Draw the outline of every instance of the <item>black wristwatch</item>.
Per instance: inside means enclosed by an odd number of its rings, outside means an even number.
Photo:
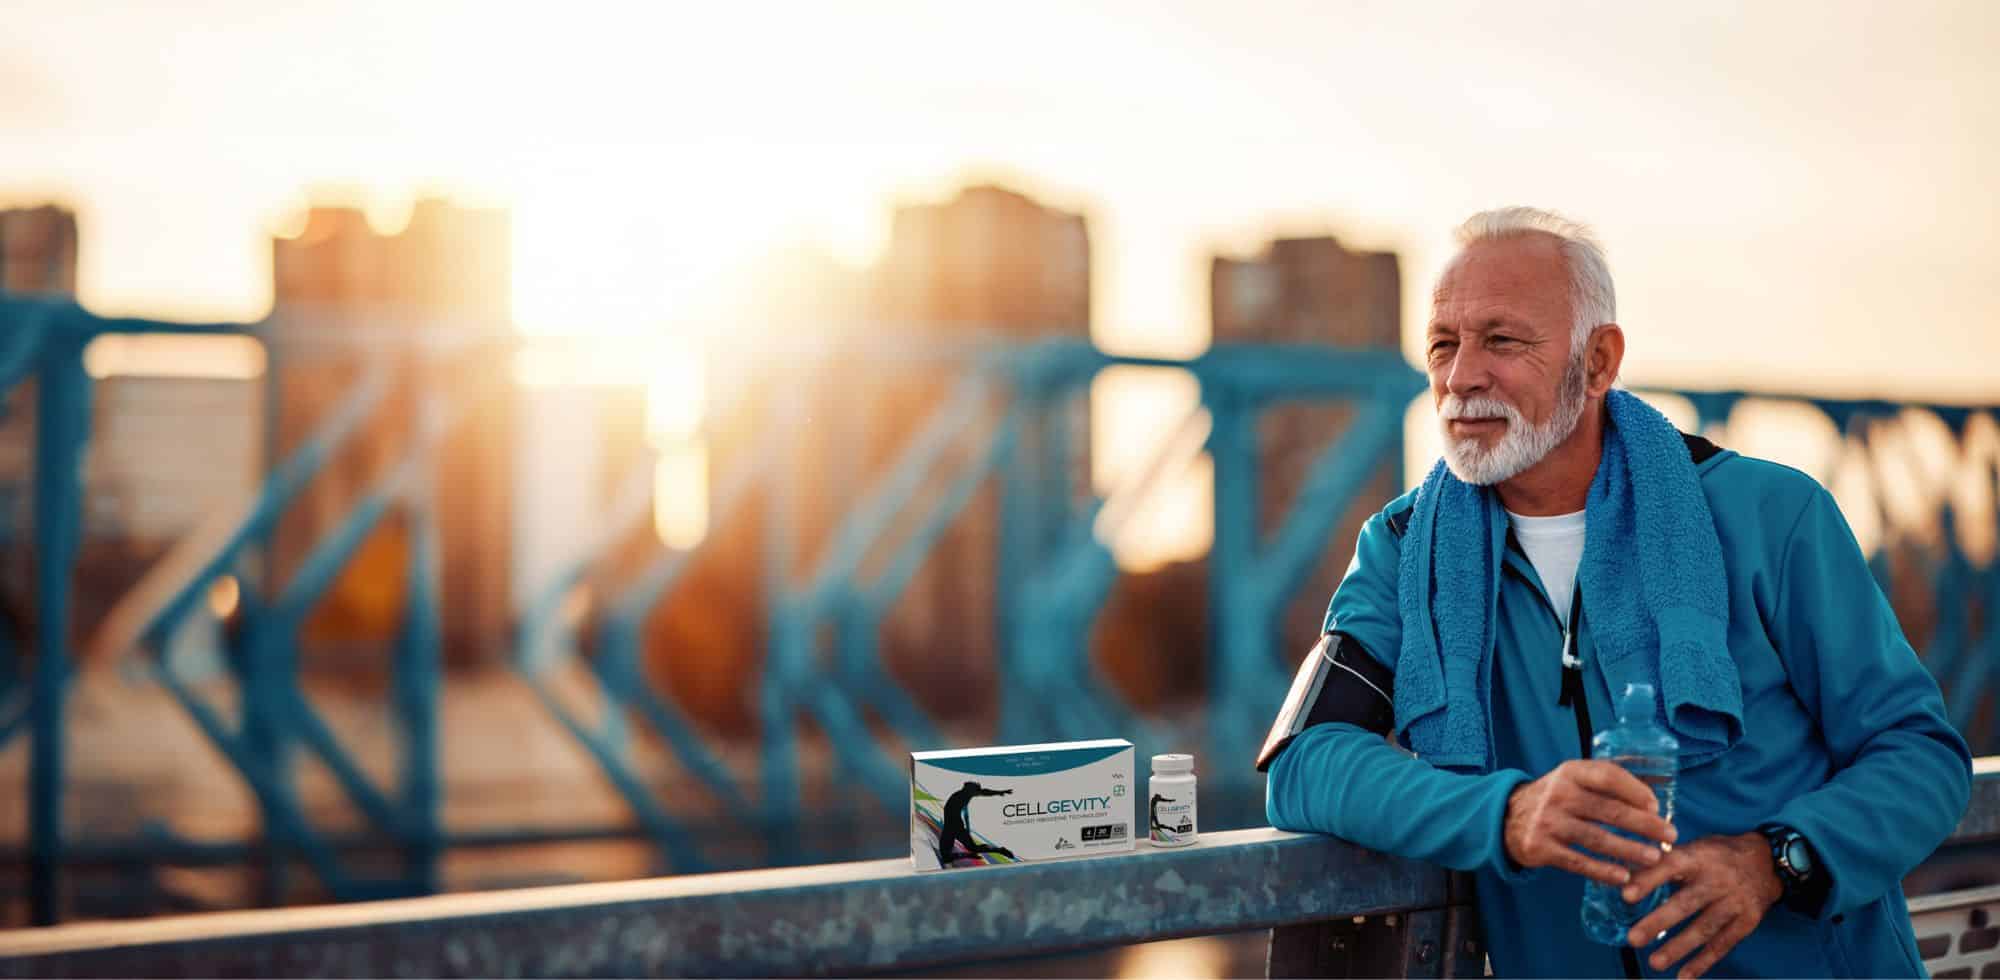
[[[1820,867],[1810,844],[1798,830],[1781,824],[1769,824],[1759,828],[1768,842],[1775,871],[1783,887],[1781,902],[1793,910],[1815,917],[1826,895],[1827,876]]]

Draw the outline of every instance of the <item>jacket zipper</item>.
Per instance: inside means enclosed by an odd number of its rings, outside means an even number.
[[[1579,621],[1581,604],[1580,588],[1573,587],[1571,608],[1568,623],[1562,628],[1561,680],[1557,706],[1570,708],[1577,727],[1580,758],[1587,759],[1592,757],[1591,743],[1594,730],[1582,684],[1582,660],[1574,653],[1575,637]],[[1506,570],[1523,581],[1532,584],[1521,572],[1510,567]]]
[[[1592,758],[1592,741],[1594,731],[1582,682],[1582,662],[1574,652],[1575,638],[1581,606],[1580,591],[1573,588],[1569,623],[1564,627],[1561,663],[1562,676],[1558,703],[1558,707],[1569,707],[1576,724],[1581,759]]]
[[[1569,622],[1564,626],[1561,664],[1562,676],[1557,706],[1570,708],[1577,727],[1580,758],[1591,759],[1593,729],[1582,681],[1581,659],[1575,653],[1575,636],[1579,622],[1581,602],[1580,588],[1573,586]],[[1629,946],[1619,946],[1620,960],[1626,979],[1637,980],[1643,976],[1635,949]]]

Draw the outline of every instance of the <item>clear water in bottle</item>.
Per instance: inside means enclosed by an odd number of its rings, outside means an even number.
[[[1658,801],[1660,815],[1673,820],[1678,741],[1655,721],[1655,694],[1651,684],[1628,684],[1618,703],[1617,724],[1596,734],[1593,740],[1592,758],[1616,761],[1650,787]],[[1591,939],[1609,945],[1624,945],[1631,927],[1665,900],[1670,887],[1663,885],[1636,903],[1624,903],[1620,888],[1586,881],[1581,914],[1584,930]],[[1636,837],[1608,826],[1621,836]]]

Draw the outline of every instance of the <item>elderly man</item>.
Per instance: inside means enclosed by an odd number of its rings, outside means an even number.
[[[1276,827],[1337,835],[1365,846],[1476,873],[1480,914],[1496,972],[1529,976],[1703,975],[1923,976],[1899,880],[1953,830],[1969,796],[1970,758],[1830,495],[1807,475],[1678,433],[1663,416],[1615,385],[1625,347],[1604,255],[1585,229],[1549,212],[1512,208],[1475,215],[1458,230],[1461,248],[1438,280],[1425,344],[1428,375],[1444,439],[1444,459],[1419,486],[1365,523],[1353,561],[1331,602],[1322,639],[1306,662],[1258,763],[1269,773],[1267,812]],[[1592,731],[1613,721],[1615,698],[1633,682],[1653,686],[1655,721],[1679,740],[1679,778],[1670,824],[1649,786],[1612,761],[1590,759]],[[1620,889],[1631,902],[1670,882],[1673,894],[1613,946],[1590,941],[1578,919],[1586,878]]]

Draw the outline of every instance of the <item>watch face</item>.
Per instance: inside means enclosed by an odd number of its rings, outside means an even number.
[[[1785,860],[1801,878],[1808,876],[1813,872],[1812,859],[1803,839],[1795,836],[1786,842],[1784,850]]]

